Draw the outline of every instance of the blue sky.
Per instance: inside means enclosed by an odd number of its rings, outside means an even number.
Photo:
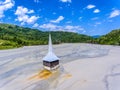
[[[120,28],[120,0],[107,0],[109,1],[103,0],[0,0],[0,23],[7,23],[14,24],[27,27],[36,28],[40,30],[47,31],[45,30],[61,31],[78,32],[76,33],[91,35],[102,35],[107,33],[114,29],[116,29]]]

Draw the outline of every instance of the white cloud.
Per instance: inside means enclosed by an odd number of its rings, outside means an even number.
[[[64,27],[65,31],[76,32],[78,32],[83,30],[85,29],[80,26],[76,26],[68,25]]]
[[[34,10],[31,10],[28,12],[29,14],[34,13]]]
[[[4,13],[6,10],[11,9],[14,5],[14,4],[13,0],[5,0],[3,3],[1,0],[0,5],[0,18],[1,18],[5,16]]]
[[[54,23],[58,23],[64,19],[64,17],[63,16],[59,16],[56,20],[51,20],[50,22]]]
[[[120,15],[120,10],[113,10],[110,14],[109,18],[112,18]]]
[[[34,13],[34,10],[28,10],[27,8],[20,6],[18,6],[16,11],[15,14],[16,15],[22,15]]]
[[[30,16],[32,17],[28,17],[27,22],[29,24],[31,24],[35,22],[39,17],[35,16]]]
[[[32,26],[35,28],[36,28],[40,25],[37,23],[36,23]]]
[[[47,30],[57,30],[57,29],[62,27],[49,23],[48,24],[44,24],[39,26],[39,28]]]
[[[65,23],[69,24],[73,22],[72,21],[68,21]]]
[[[69,30],[74,29],[74,26],[68,25],[64,27],[66,28],[65,29]]]
[[[34,16],[33,14],[33,16],[29,16],[29,14],[34,13],[34,10],[28,10],[27,8],[20,6],[18,6],[16,11],[15,14],[16,16],[17,14],[17,19],[15,20],[21,22],[22,25],[23,23],[26,24],[24,23],[31,24],[35,23],[35,20],[36,22],[39,17],[38,16]]]
[[[85,31],[84,29],[82,33],[86,33],[86,29]]]
[[[92,12],[97,13],[101,12],[100,11],[99,9],[96,9]]]
[[[59,0],[64,3],[68,2],[71,3],[73,1],[69,0]]]
[[[39,26],[40,29],[54,31],[61,31],[74,32],[80,32],[85,31],[83,30],[85,29],[80,26],[73,26],[71,25],[61,26],[49,23],[48,24],[44,24]]]
[[[91,9],[96,7],[97,6],[91,4],[86,7],[87,9]]]

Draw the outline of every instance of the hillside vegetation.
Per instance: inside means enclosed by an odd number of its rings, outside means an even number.
[[[16,25],[4,24],[0,24],[0,49],[9,48],[15,48],[23,46],[34,45],[41,45],[48,44],[48,36],[49,32],[45,32],[35,29],[28,28],[22,27]],[[69,32],[64,32],[61,31],[57,32],[51,32],[52,36],[52,39],[54,44],[63,43],[74,43],[79,42],[86,43],[91,42],[91,41],[93,38],[89,36],[75,33]]]
[[[23,46],[38,45],[43,45],[48,44],[48,36],[49,32],[45,32],[35,29],[28,28],[22,27],[16,25],[4,24],[0,24],[0,49],[16,48],[19,47]],[[54,44],[65,43],[95,43],[99,44],[116,45],[120,45],[120,29],[116,30],[114,30],[111,32],[107,34],[97,38],[94,38],[86,35],[80,34],[69,32],[57,31],[51,32],[52,36],[52,39]]]
[[[113,31],[105,35],[100,37],[100,38],[97,39],[97,43],[100,44],[114,45],[120,45],[120,29],[116,29],[118,30],[113,30]]]

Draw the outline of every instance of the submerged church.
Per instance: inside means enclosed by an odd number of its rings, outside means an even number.
[[[48,51],[47,55],[43,58],[43,63],[44,69],[51,70],[49,71],[55,70],[59,68],[59,59],[55,54],[53,51],[52,45],[51,34],[49,34],[49,42]]]

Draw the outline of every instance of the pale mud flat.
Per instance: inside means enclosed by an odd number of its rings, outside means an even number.
[[[84,44],[79,43],[75,44],[66,44],[54,45],[54,50],[57,56],[61,58],[60,62],[61,64],[60,71],[56,73],[55,73],[50,77],[46,79],[35,78],[31,79],[29,79],[33,76],[38,74],[42,69],[42,58],[46,55],[47,51],[47,47],[46,45],[36,46],[29,46],[21,48],[8,50],[0,50],[0,90],[120,90],[120,47],[118,46],[97,45],[91,44]]]

